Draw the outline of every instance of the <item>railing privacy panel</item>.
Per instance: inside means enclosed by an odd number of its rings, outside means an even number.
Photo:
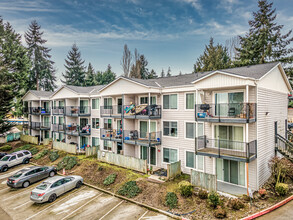
[[[52,113],[55,115],[63,115],[65,112],[65,107],[53,107],[52,109]]]
[[[208,190],[209,191],[217,191],[217,180],[216,175],[206,173],[202,172],[196,171],[192,169],[191,172],[191,184],[197,187],[204,188]]]
[[[156,117],[161,116],[161,106],[159,105],[149,105],[145,104],[137,105],[134,104],[130,105],[125,105],[123,106],[124,116],[143,116]]]
[[[109,117],[118,116],[116,117],[121,117],[122,113],[122,105],[114,105],[112,106],[101,106],[100,109],[100,113],[102,117],[106,117],[105,116]]]
[[[150,132],[150,133],[145,131],[131,130],[124,130],[124,140],[127,141],[134,141],[136,145],[137,144],[141,142],[143,143],[148,142],[151,144],[157,144],[161,143],[161,135],[162,135],[161,131],[155,132]]]
[[[30,112],[28,113],[33,114],[37,114],[35,115],[44,114],[50,114],[51,110],[50,112],[50,108],[38,107],[30,107]]]
[[[89,106],[66,106],[65,109],[65,114],[68,116],[82,116],[89,115],[91,114],[91,110]]]
[[[122,130],[111,129],[107,129],[101,128],[100,131],[101,139],[112,140],[122,140]]]

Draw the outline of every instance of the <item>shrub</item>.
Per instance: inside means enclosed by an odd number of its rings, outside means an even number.
[[[221,219],[226,217],[227,215],[227,214],[226,210],[221,207],[222,206],[217,206],[216,210],[214,211],[214,215],[216,218],[220,218]]]
[[[244,208],[244,204],[241,200],[237,199],[230,199],[229,202],[229,206],[235,210],[240,210],[238,209]]]
[[[103,183],[105,185],[109,185],[115,182],[115,180],[117,176],[117,174],[113,173],[115,174],[110,174],[110,175],[106,177]]]
[[[9,151],[13,148],[9,145],[5,145],[1,147],[0,146],[0,151]]]
[[[213,191],[209,193],[208,197],[208,201],[211,206],[215,208],[219,205],[221,201],[220,202],[220,198],[219,195],[215,192]]]
[[[58,171],[64,168],[67,170],[69,170],[73,168],[77,163],[77,158],[75,157],[69,156],[65,156],[57,165],[57,169]]]
[[[283,196],[287,194],[288,192],[288,185],[284,183],[277,183],[275,187],[276,192],[281,196]]]
[[[27,144],[25,145],[24,145],[13,150],[13,152],[24,150],[31,150],[32,146],[33,145]]]
[[[44,150],[35,156],[35,157],[33,158],[37,160],[43,157],[49,153],[49,151],[50,150],[46,149]]]
[[[208,197],[208,192],[206,190],[202,189],[200,189],[198,194],[200,199],[207,199]]]
[[[169,209],[173,209],[173,208],[177,207],[178,200],[176,194],[173,192],[169,192],[166,194],[165,201],[165,205],[169,207]]]
[[[265,198],[267,194],[267,193],[266,189],[259,189],[259,191],[258,192],[261,198]]]
[[[286,181],[288,179],[293,179],[293,165],[290,161],[285,158],[283,158],[275,157],[271,159],[269,163],[269,166],[271,170],[271,174],[273,178],[275,184],[280,182],[282,183]]]
[[[185,197],[188,197],[192,195],[193,189],[193,188],[190,182],[186,181],[182,181],[178,184],[179,186],[179,190],[181,195]]]
[[[126,182],[122,187],[121,186],[117,192],[120,195],[125,196],[129,198],[132,198],[139,194],[141,191],[141,189],[137,186],[136,181],[128,181],[130,182]]]
[[[39,149],[35,147],[32,148],[28,150],[31,152],[32,156],[33,155],[37,154],[39,151]]]
[[[50,152],[49,158],[52,162],[56,161],[59,157],[59,155],[57,151],[52,151],[54,152]]]

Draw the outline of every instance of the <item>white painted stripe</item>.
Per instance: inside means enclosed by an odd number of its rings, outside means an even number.
[[[10,197],[6,198],[3,200],[1,201],[6,201],[14,198],[19,196],[20,195],[27,193],[29,194],[29,191],[31,191],[33,187],[31,188],[26,190],[21,192],[22,193],[19,193]]]
[[[68,197],[75,194],[80,191],[81,191],[81,189],[85,188],[83,187],[81,188],[75,192],[73,193],[68,195],[68,196],[62,199],[57,201],[51,205],[44,209],[38,212],[26,219],[27,220],[31,219],[36,216],[40,214],[53,206],[57,203],[59,203],[66,199],[67,199],[67,197]]]
[[[34,203],[31,201],[29,201],[25,203],[18,206],[14,208],[12,209],[15,210],[29,203]]]
[[[147,211],[137,220],[142,220],[147,213],[148,213],[148,209]]]
[[[60,220],[63,220],[67,218],[76,212],[80,209],[82,208],[89,203],[95,199],[103,194],[104,193],[102,193],[98,195],[93,198],[87,202],[83,204],[83,205],[76,209],[72,212],[67,215]]]
[[[101,220],[105,217],[115,209],[121,204],[125,201],[123,200],[119,203],[109,211],[103,216],[98,220]]]

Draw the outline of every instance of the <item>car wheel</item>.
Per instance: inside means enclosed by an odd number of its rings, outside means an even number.
[[[22,188],[27,188],[30,184],[30,182],[26,181],[25,181],[22,186],[24,187]]]
[[[48,202],[51,203],[55,201],[57,197],[56,194],[53,194],[49,197]]]
[[[80,182],[79,180],[76,184],[76,188],[80,188],[82,184],[81,180]]]
[[[2,169],[2,172],[6,172],[8,169],[7,165],[6,167],[5,165]]]
[[[29,159],[24,159],[23,163],[26,164],[30,163],[29,162]]]
[[[54,170],[53,172],[52,170],[49,174],[50,177],[53,177],[55,174]]]

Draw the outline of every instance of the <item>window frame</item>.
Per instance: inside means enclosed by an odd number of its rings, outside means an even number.
[[[162,125],[163,136],[166,137],[179,138],[178,133],[179,128],[178,127],[178,123],[179,125],[178,121],[164,121],[163,120]],[[165,135],[164,132],[164,123],[167,122],[169,123],[169,132],[171,135],[171,128],[170,123],[176,123],[177,125],[177,127],[176,136],[169,135]]]
[[[99,110],[100,108],[99,109],[100,105],[100,99],[98,98],[92,98],[92,104],[91,102],[92,106],[92,109],[95,110]]]
[[[163,147],[162,148],[162,164],[169,164],[174,162],[171,162],[165,162],[164,159],[164,149],[175,150],[177,151],[177,161],[174,161],[177,162],[179,161],[179,149],[177,148]]]
[[[188,111],[193,111],[195,109],[196,99],[196,93],[192,92],[186,92],[184,96],[184,109]],[[194,100],[193,107],[194,108],[189,109],[191,108],[187,108],[187,95],[191,95],[189,94],[193,94],[194,97],[193,102]]]
[[[113,152],[113,142],[108,140],[104,140],[103,143],[103,151]],[[109,151],[109,146],[104,144],[107,143],[111,143],[111,148]],[[106,150],[105,148],[106,145]]]
[[[92,128],[95,129],[99,129],[100,127],[100,120],[99,119],[101,118],[92,118]],[[97,121],[98,119],[99,127],[98,128],[96,127]]]
[[[198,169],[199,165],[198,167],[199,158],[198,160],[199,156],[200,155],[196,155],[194,151],[185,150],[185,168],[190,169],[192,169],[198,171],[204,172],[205,168],[205,157],[203,156],[201,156],[203,160],[202,161],[202,169]],[[188,167],[187,164],[187,153],[193,153],[194,155],[194,167]]]
[[[170,94],[163,94],[162,101],[162,109],[165,110],[178,110],[179,108],[178,109],[179,98],[179,94],[177,93],[172,93]],[[176,95],[176,108],[170,108],[170,99],[171,95]],[[169,96],[169,101],[168,106],[169,104],[168,108],[165,108],[164,105],[164,98],[165,96]]]

